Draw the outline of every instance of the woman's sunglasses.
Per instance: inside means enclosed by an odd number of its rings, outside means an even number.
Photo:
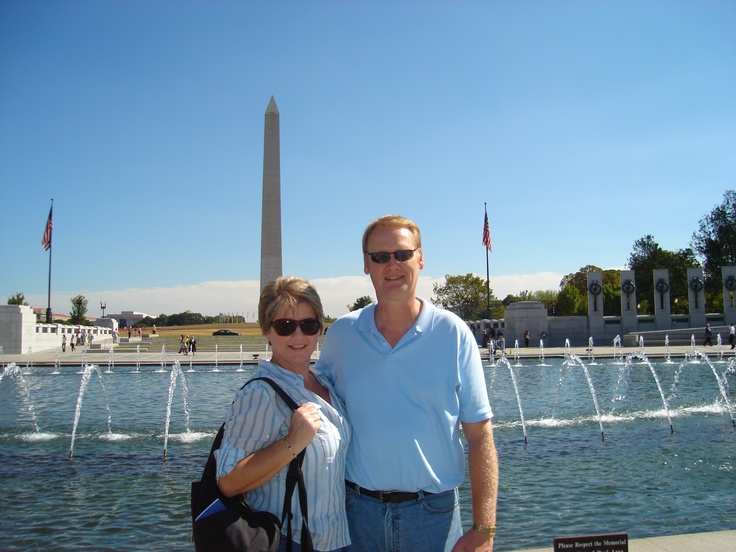
[[[389,261],[392,254],[397,262],[405,262],[413,258],[415,252],[418,248],[411,250],[401,250],[393,252],[377,252],[373,253],[365,252],[365,254],[369,256],[374,263],[383,264],[390,262]]]
[[[279,336],[287,336],[291,335],[296,331],[297,327],[300,327],[303,334],[307,336],[311,336],[319,333],[322,327],[322,323],[318,320],[313,318],[309,318],[300,320],[288,319],[277,319],[272,322],[271,325]]]

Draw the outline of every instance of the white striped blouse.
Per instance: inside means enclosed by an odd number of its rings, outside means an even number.
[[[351,432],[345,414],[345,407],[324,377],[315,373],[319,380],[329,391],[332,405],[304,387],[303,377],[262,359],[254,377],[270,377],[298,404],[309,402],[319,405],[323,424],[306,450],[303,471],[307,490],[309,525],[315,549],[326,551],[348,546],[350,541],[345,508],[345,488],[344,481],[345,459]],[[226,417],[226,426],[221,448],[215,452],[218,478],[229,473],[240,460],[288,435],[293,412],[267,383],[256,380],[238,391]],[[281,519],[287,466],[269,481],[248,493],[247,501],[254,509],[270,511]],[[302,520],[297,491],[292,499],[292,532],[294,540],[299,542]],[[281,532],[286,534],[286,525]]]

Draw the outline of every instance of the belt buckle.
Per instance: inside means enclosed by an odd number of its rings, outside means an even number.
[[[378,497],[381,503],[396,504],[409,501],[409,500],[416,499],[419,493],[412,493],[400,491],[378,491]],[[413,497],[410,495],[414,495]]]

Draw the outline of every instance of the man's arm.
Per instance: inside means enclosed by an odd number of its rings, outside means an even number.
[[[498,460],[492,430],[492,425],[490,419],[479,422],[461,424],[468,444],[468,459],[471,493],[473,523],[488,527],[492,527],[495,533],[498,481]],[[452,552],[492,552],[493,546],[493,535],[470,529],[455,545]]]

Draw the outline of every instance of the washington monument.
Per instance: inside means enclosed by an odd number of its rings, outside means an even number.
[[[280,202],[280,145],[279,112],[273,97],[271,97],[265,115],[264,146],[262,206],[261,255],[260,288],[261,292],[267,283],[282,275],[281,207]]]

